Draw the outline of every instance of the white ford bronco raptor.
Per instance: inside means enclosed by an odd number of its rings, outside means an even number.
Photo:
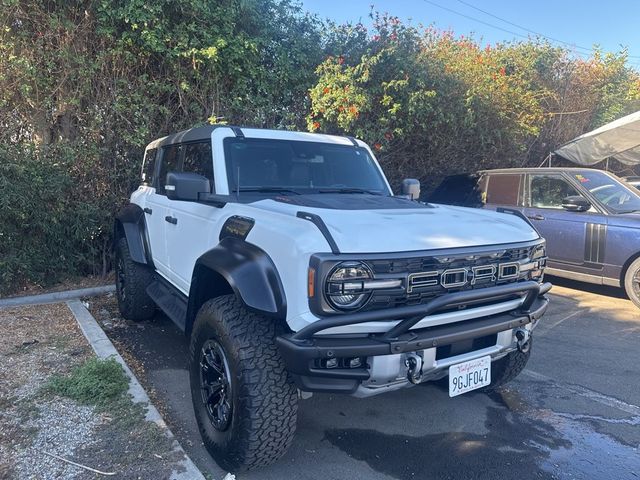
[[[193,406],[204,444],[220,465],[232,471],[269,464],[284,454],[294,437],[298,399],[308,392],[330,392],[366,397],[436,380],[448,383],[450,396],[501,385],[519,375],[530,356],[533,330],[547,308],[550,283],[543,283],[546,243],[518,211],[504,210],[497,212],[429,204],[417,201],[417,180],[403,182],[403,196],[395,196],[369,146],[351,137],[224,126],[204,126],[157,139],[145,148],[141,185],[131,196],[130,203],[118,213],[114,228],[117,295],[121,315],[130,320],[149,319],[158,308],[184,331],[190,345],[189,369]]]

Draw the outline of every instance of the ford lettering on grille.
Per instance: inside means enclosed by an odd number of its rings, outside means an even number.
[[[501,280],[507,280],[517,278],[520,272],[520,264],[516,262],[510,262],[511,263],[496,264],[468,267],[460,267],[448,269],[441,271],[437,270],[410,274],[408,278],[408,285],[407,292],[411,293],[414,289],[424,287],[430,287],[438,285],[448,289],[462,287],[468,284],[473,286],[482,281],[487,281],[492,283]]]

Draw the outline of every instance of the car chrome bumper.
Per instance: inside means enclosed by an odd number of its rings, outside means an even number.
[[[447,361],[435,361],[435,348],[494,334],[498,334],[498,343],[484,352],[496,357],[514,349],[511,336],[500,339],[500,332],[511,333],[514,329],[534,326],[547,309],[548,301],[545,295],[551,288],[551,284],[528,281],[480,289],[450,293],[436,298],[425,304],[380,311],[363,312],[324,318],[295,333],[278,336],[277,341],[282,357],[301,390],[349,393],[355,393],[360,385],[371,379],[371,365],[365,365],[359,368],[318,368],[318,360],[370,357],[389,356],[418,351],[433,351],[433,361],[429,373],[432,377],[447,366]],[[514,294],[525,295],[520,307],[513,311],[420,329],[411,328],[432,312],[474,301],[495,299]],[[322,331],[334,327],[382,320],[391,318],[399,320],[387,332],[367,335],[334,336],[316,335]]]

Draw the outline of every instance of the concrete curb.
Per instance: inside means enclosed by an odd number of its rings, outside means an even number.
[[[104,286],[95,287],[73,290],[57,292],[47,293],[39,295],[25,296],[0,299],[0,308],[25,305],[33,305],[54,303],[86,297],[101,295],[115,291],[115,285],[108,285]]]
[[[157,424],[173,442],[174,450],[183,454],[185,458],[182,462],[183,472],[172,472],[171,480],[205,480],[205,478],[177,441],[135,376],[90,312],[79,300],[67,301],[67,305],[75,317],[84,335],[99,358],[113,358],[121,365],[130,379],[129,390],[134,402],[145,404],[147,408],[146,419]]]

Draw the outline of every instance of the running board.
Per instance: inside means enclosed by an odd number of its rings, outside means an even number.
[[[160,309],[183,331],[185,330],[187,307],[187,298],[181,293],[161,279],[153,281],[146,290],[148,294]]]

